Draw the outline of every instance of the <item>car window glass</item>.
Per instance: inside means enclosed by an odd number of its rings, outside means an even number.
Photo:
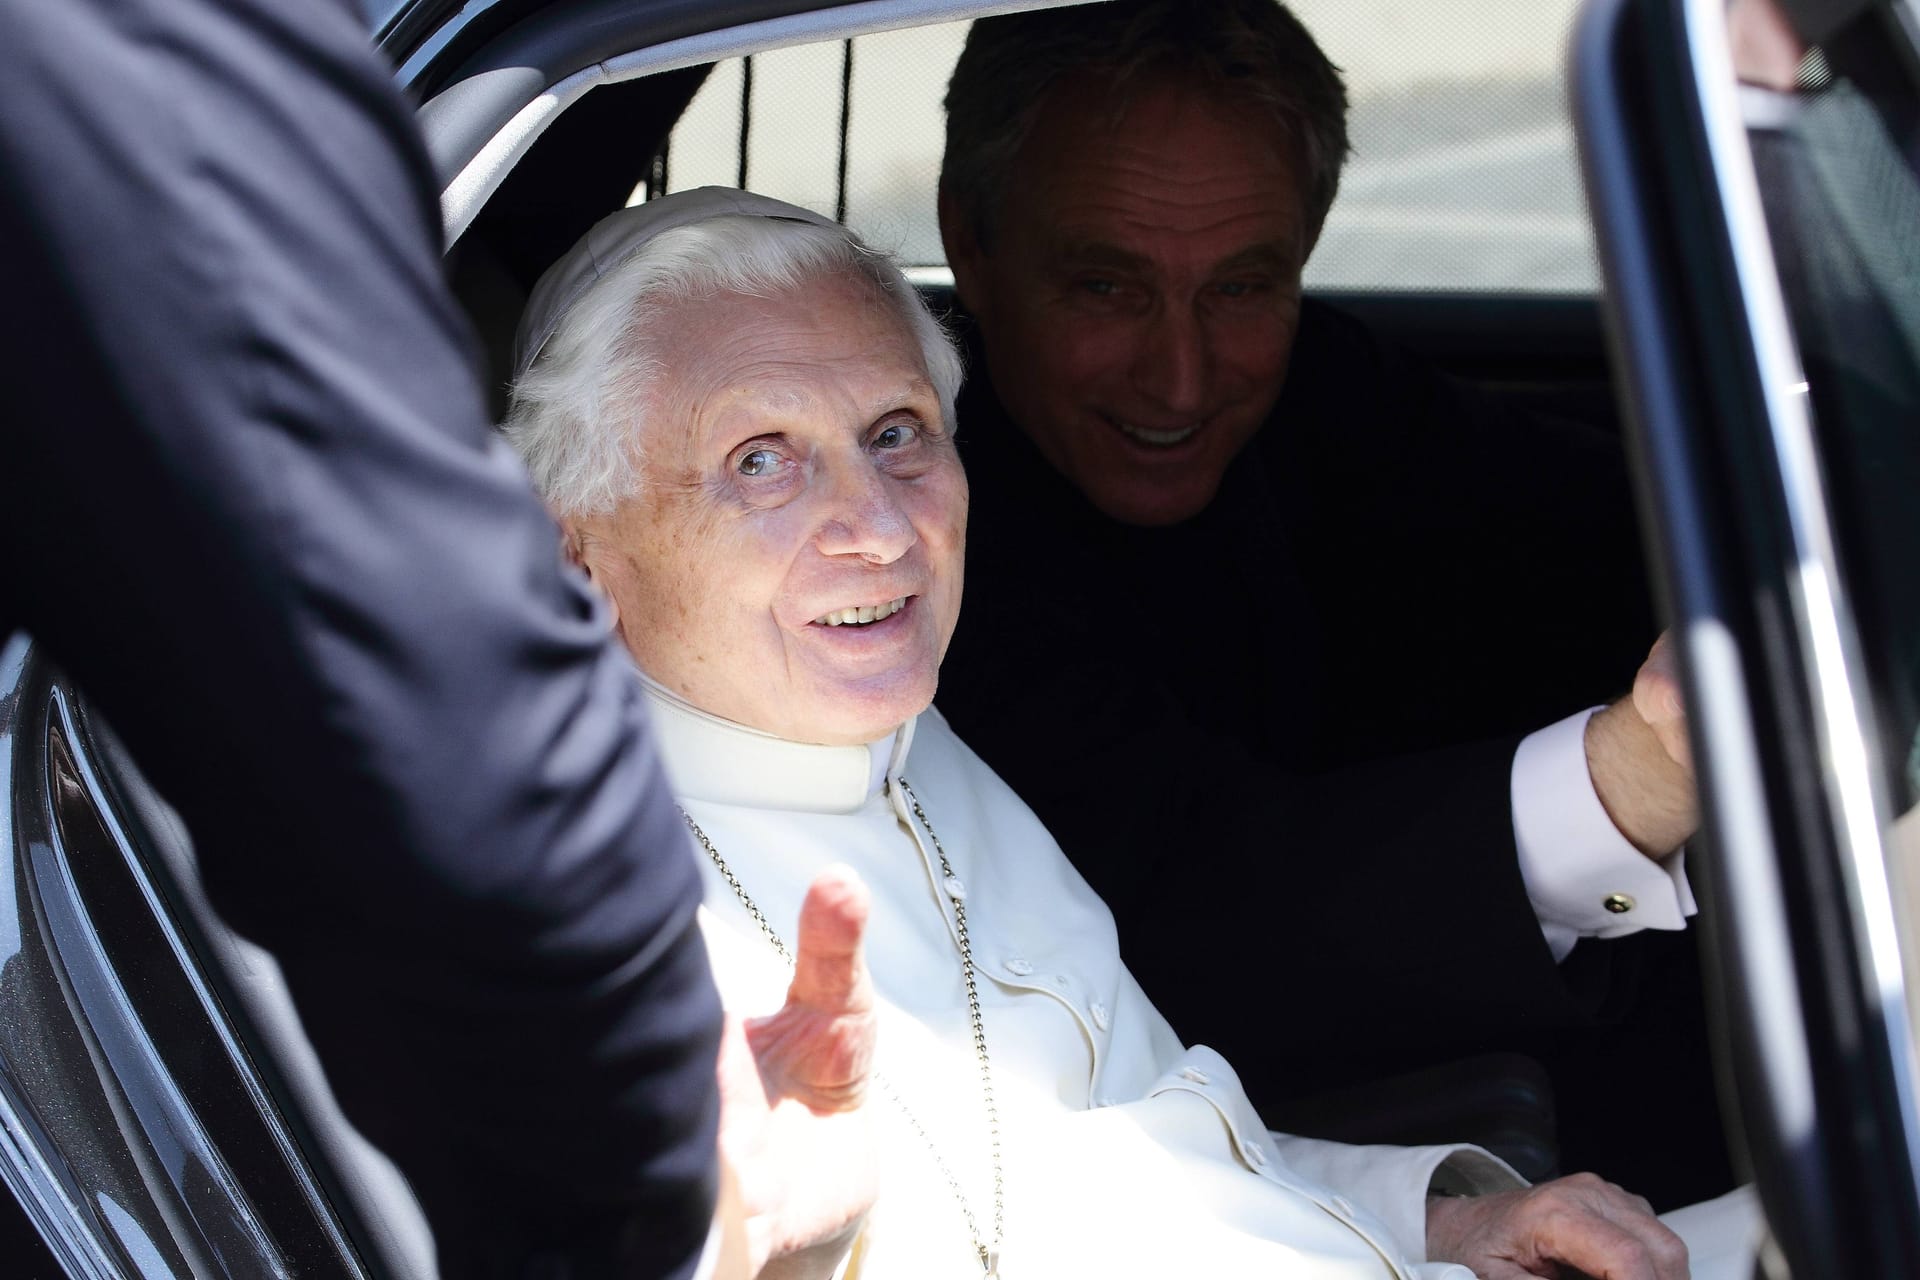
[[[1920,94],[1901,59],[1887,55],[1885,28],[1862,21],[1807,53],[1792,93],[1749,87],[1742,89],[1769,233],[1806,381],[1840,563],[1860,639],[1859,691],[1866,693],[1870,728],[1880,747],[1879,778],[1891,812],[1890,873],[1911,967],[1920,959],[1920,574],[1914,570],[1920,555],[1920,170],[1916,170]]]
[[[1410,2],[1406,0],[1316,0],[1292,6],[1348,75],[1354,153],[1308,274],[1310,284],[1338,289],[1448,289],[1595,294],[1598,274],[1564,87],[1565,50],[1576,4],[1571,0],[1502,0],[1491,4]]]
[[[774,51],[717,64],[669,138],[666,190],[683,190],[705,185],[744,186],[833,216],[840,212],[838,170],[847,47],[841,41]],[[871,243],[898,254],[911,267],[945,266],[936,220],[935,199],[944,128],[941,98],[970,24],[957,23],[863,36],[851,41],[851,97],[847,104],[845,219]]]
[[[1301,0],[1291,6],[1348,74],[1355,153],[1306,276],[1309,287],[1346,291],[1484,291],[1593,295],[1598,275],[1565,102],[1562,63],[1575,0],[1448,0]],[[899,253],[921,280],[942,280],[945,264],[935,219],[935,196],[944,123],[940,100],[969,25],[961,22],[771,52],[717,65],[670,138],[661,191],[737,183],[845,219],[873,243]],[[839,179],[844,105],[846,175]]]

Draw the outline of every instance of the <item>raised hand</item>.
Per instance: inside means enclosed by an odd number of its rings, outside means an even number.
[[[849,868],[834,867],[822,872],[806,894],[795,935],[795,973],[783,1008],[768,1017],[727,1020],[717,1068],[721,1103],[720,1151],[733,1176],[745,1221],[747,1274],[780,1277],[829,1276],[857,1233],[877,1194],[877,1147],[864,1104],[877,1041],[874,992],[861,947],[870,904],[867,889]]]

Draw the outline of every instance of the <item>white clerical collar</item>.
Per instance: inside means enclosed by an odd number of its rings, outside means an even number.
[[[851,813],[861,808],[904,763],[912,738],[914,720],[872,744],[844,746],[797,743],[719,717],[694,706],[641,672],[652,726],[674,793],[684,799],[762,808],[824,813]]]

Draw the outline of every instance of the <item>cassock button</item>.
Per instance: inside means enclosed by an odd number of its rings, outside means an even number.
[[[1635,899],[1629,895],[1621,893],[1614,893],[1606,896],[1603,900],[1603,906],[1609,913],[1618,915],[1627,913],[1633,910],[1636,905]]]
[[[1104,1003],[1096,1001],[1090,1005],[1091,1018],[1097,1029],[1103,1032],[1109,1030],[1110,1016],[1108,1008]]]
[[[1204,1086],[1210,1084],[1210,1079],[1204,1072],[1192,1067],[1186,1067],[1179,1072],[1180,1076],[1187,1081]]]
[[[1006,959],[1004,963],[1007,970],[1017,976],[1029,976],[1033,971],[1033,966],[1030,962],[1019,956],[1013,956]]]
[[[1246,1148],[1246,1153],[1249,1159],[1254,1166],[1262,1168],[1267,1164],[1268,1158],[1263,1150],[1258,1145],[1248,1144]]]
[[[1354,1215],[1355,1211],[1353,1203],[1342,1195],[1334,1195],[1333,1200],[1334,1207],[1342,1214],[1350,1218]]]

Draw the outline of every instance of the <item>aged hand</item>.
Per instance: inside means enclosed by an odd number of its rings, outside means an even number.
[[[861,947],[870,904],[867,890],[852,870],[836,866],[817,877],[802,905],[795,943],[796,970],[783,1008],[767,1018],[728,1018],[717,1066],[721,1111],[720,1150],[737,1183],[737,1197],[745,1217],[746,1274],[785,1277],[830,1275],[857,1233],[878,1189],[876,1142],[864,1104],[877,1039],[873,988]]]
[[[1628,840],[1650,857],[1663,857],[1684,843],[1698,826],[1698,811],[1684,703],[1669,634],[1662,632],[1639,671],[1630,696],[1595,714],[1586,727],[1586,754],[1594,787],[1609,817]]]
[[[1431,1260],[1463,1263],[1484,1280],[1522,1280],[1527,1277],[1559,1278],[1580,1275],[1612,1280],[1687,1280],[1689,1270],[1686,1244],[1655,1217],[1648,1202],[1590,1174],[1578,1174],[1531,1188],[1466,1198],[1434,1198],[1427,1203],[1428,1256]]]

